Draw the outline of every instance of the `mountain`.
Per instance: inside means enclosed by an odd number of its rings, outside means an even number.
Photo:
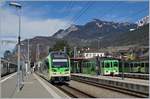
[[[149,45],[149,41],[148,43],[149,39],[149,24],[145,24],[147,25],[143,25],[143,26],[138,28],[133,31],[130,31],[120,35],[113,41],[114,45],[118,46],[121,45],[130,45],[128,44],[133,45],[133,44],[142,45]]]
[[[62,38],[70,33],[74,31],[76,31],[80,28],[79,27],[75,25],[71,25],[68,29],[65,30],[61,29],[52,36],[55,38]]]
[[[85,47],[97,48],[99,45],[101,48],[108,47],[120,46],[131,45],[148,45],[149,35],[149,24],[145,25],[141,27],[137,27],[137,24],[129,23],[121,23],[104,21],[97,19],[95,19],[90,22],[89,22],[84,25],[72,25],[68,28],[64,30],[62,29],[53,34],[55,35],[48,37],[44,37],[38,36],[31,39],[30,40],[30,54],[33,62],[34,60],[35,62],[37,55],[37,45],[38,43],[40,47],[39,47],[41,58],[46,56],[48,53],[48,49],[53,47],[56,42],[63,39],[64,40],[66,40],[69,44],[70,46]],[[21,53],[26,56],[27,54],[27,40],[24,40],[20,43],[24,45],[21,48]],[[17,46],[16,49],[13,53],[17,53]]]
[[[77,25],[73,25],[67,29],[65,30],[60,30],[51,37],[58,38],[65,38],[63,39],[75,38],[88,40],[89,39],[96,39],[94,38],[98,39],[99,37],[101,38],[112,37],[112,35],[118,35],[118,34],[126,32],[133,28],[136,28],[137,26],[136,24],[124,23],[117,23],[113,22],[103,21],[96,19],[92,20],[94,21],[89,22],[84,25],[81,26]]]
[[[138,26],[140,27],[144,25],[149,24],[149,16],[146,16],[144,17],[137,22]]]

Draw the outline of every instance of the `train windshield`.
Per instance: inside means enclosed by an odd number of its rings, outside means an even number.
[[[118,67],[118,62],[114,62],[114,67]]]
[[[67,58],[67,55],[64,53],[58,52],[56,53],[57,52],[51,54],[51,55],[53,59],[63,59]]]
[[[53,67],[68,67],[68,63],[67,59],[53,59]]]
[[[68,67],[68,63],[66,62],[53,62],[53,67]]]

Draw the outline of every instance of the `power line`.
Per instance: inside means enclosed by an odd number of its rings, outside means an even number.
[[[86,13],[87,10],[92,6],[93,2],[92,3],[88,1],[86,4],[87,5],[86,9],[84,6],[79,13],[80,14],[78,14],[72,18],[72,22],[76,22],[84,13]],[[109,11],[109,12],[112,11],[113,11],[113,10],[116,6],[117,5],[121,3],[121,2],[116,3],[118,4],[113,5]],[[103,18],[107,12],[102,16]]]
[[[91,7],[92,3],[88,1],[85,5],[83,8],[82,6],[82,8],[71,20],[71,21],[67,23],[69,26],[70,22],[73,22],[74,22],[78,20],[87,10]],[[87,5],[88,6],[86,6],[86,5]]]
[[[65,14],[63,15],[66,16],[68,14],[69,15],[72,9],[73,5],[73,1],[71,0],[69,2],[68,0],[68,5],[65,6],[64,11]],[[56,24],[58,25],[55,25],[56,28],[59,24]],[[69,13],[66,13],[66,11],[69,11]],[[69,9],[71,10],[68,10]]]
[[[85,13],[86,13],[87,10],[92,6],[93,2],[91,4],[89,1],[89,3],[85,9],[84,9],[82,13],[80,13],[80,15],[74,19],[74,23],[75,22]]]
[[[80,11],[79,13],[76,14],[76,16],[73,17],[72,19],[72,22],[74,22],[77,21],[91,7],[91,4],[93,3],[89,2],[89,1],[86,3],[86,5],[85,5],[86,7],[84,7]],[[87,6],[86,5],[87,5]]]
[[[74,5],[73,3],[75,2],[71,0],[72,1],[68,1],[71,2],[67,4],[70,6],[66,7],[66,8],[64,12],[65,13],[66,13],[65,16],[69,15],[67,16],[69,16]],[[68,12],[67,14],[65,11],[69,11]],[[68,9],[69,9],[70,10],[68,10]],[[61,24],[61,26],[62,26],[62,25]]]
[[[119,2],[116,4],[111,6],[110,10],[108,11],[109,13],[113,11],[117,6],[120,6],[121,2]],[[106,11],[103,15],[103,16],[100,17],[103,18],[107,13]]]
[[[75,2],[71,0],[69,4],[69,7],[65,9],[67,10],[70,11],[66,14],[69,16],[74,5],[73,3]],[[69,9],[70,10],[68,10],[68,9]]]
[[[126,17],[125,19],[129,18],[133,16],[135,16],[142,13],[150,7],[147,7],[143,9],[138,11],[137,12],[127,16]],[[128,19],[128,21],[130,20],[132,19]],[[121,22],[121,19],[120,20]]]

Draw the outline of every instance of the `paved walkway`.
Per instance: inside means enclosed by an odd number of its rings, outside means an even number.
[[[6,79],[5,80],[1,80],[2,87],[1,91],[2,89],[2,98],[59,98],[64,97],[64,98],[68,97],[67,95],[62,92],[61,92],[56,88],[52,88],[55,87],[40,77],[33,73],[34,74],[32,74],[27,78],[25,78],[23,85],[24,83],[24,85],[20,91],[18,93],[17,91],[16,84],[16,80],[17,76],[15,75],[11,76],[10,74],[10,77],[6,77]],[[10,79],[7,79],[8,78]]]
[[[20,92],[17,92],[17,90],[13,96],[13,98],[52,98],[52,96],[40,83],[35,77],[34,74],[33,75],[29,75],[31,76],[27,79],[29,80],[25,80],[24,85]]]

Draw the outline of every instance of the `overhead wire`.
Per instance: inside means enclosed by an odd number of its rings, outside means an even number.
[[[69,16],[72,10],[74,5],[74,1],[70,0],[72,1],[68,1],[71,3],[68,3],[69,5],[68,9],[67,6],[64,12],[66,14],[64,16]],[[60,27],[64,25],[63,23]],[[67,11],[67,12],[66,13],[66,11]],[[66,18],[67,17],[65,17],[65,18]]]
[[[81,7],[83,8],[78,12],[76,13],[74,17],[71,18],[67,25],[71,25],[74,21],[74,23],[87,11],[91,6],[91,2],[89,1],[83,6],[85,7]],[[71,22],[71,23],[70,24],[70,22]]]
[[[74,19],[74,23],[84,14],[88,11],[88,9],[92,6],[93,2],[89,2],[89,3],[85,9],[84,9],[82,13],[80,13],[80,15]]]
[[[132,19],[129,19],[130,17],[138,15],[142,13],[150,7],[146,7],[146,8],[140,10],[135,13],[132,14],[125,17],[127,18],[124,19],[128,19],[128,21]],[[120,20],[121,22],[121,19]]]
[[[87,6],[80,10],[82,11],[78,12],[80,13],[78,14],[77,15],[73,17],[71,21],[75,23],[77,21],[78,21],[79,18],[85,13],[86,13],[87,10],[93,5],[93,1],[90,2],[89,0],[86,4]],[[120,4],[121,2],[116,3],[118,4],[113,5],[109,11],[109,12],[113,10],[114,9],[116,5]],[[106,13],[102,16],[103,17],[104,17]]]
[[[121,5],[121,1],[116,4],[111,6],[112,7],[108,10],[110,11],[108,11],[103,14],[103,16],[101,16],[101,18],[105,17],[106,14],[112,12],[116,7]]]

